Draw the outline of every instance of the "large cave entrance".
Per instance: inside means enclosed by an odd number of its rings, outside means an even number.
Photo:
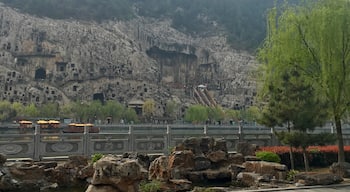
[[[38,68],[35,72],[35,80],[42,80],[46,79],[46,70],[43,68]]]
[[[104,94],[102,93],[95,93],[93,96],[93,100],[99,100],[103,105],[104,101]]]

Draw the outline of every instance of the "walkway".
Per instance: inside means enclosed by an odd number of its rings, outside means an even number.
[[[293,191],[302,192],[349,192],[350,190],[350,184],[348,181],[342,184],[333,185],[315,186],[294,187],[284,188],[263,189],[257,190],[235,190],[231,192],[295,192]]]

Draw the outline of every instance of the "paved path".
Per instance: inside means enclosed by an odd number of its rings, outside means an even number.
[[[239,192],[350,192],[350,183],[346,183],[346,184],[333,185],[325,186],[313,186],[299,187],[281,188],[268,189],[254,190],[242,190],[238,191]],[[237,191],[231,191],[233,192],[237,192]]]

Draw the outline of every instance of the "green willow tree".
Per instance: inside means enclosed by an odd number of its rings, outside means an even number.
[[[267,37],[262,47],[259,51],[259,56],[264,65],[266,74],[266,80],[273,80],[274,77],[287,68],[292,68],[298,70],[303,77],[311,84],[320,96],[324,98],[329,105],[329,110],[331,114],[337,130],[338,151],[338,162],[345,162],[344,147],[341,121],[349,107],[350,101],[350,6],[350,2],[347,0],[321,0],[317,1],[311,1],[302,6],[285,6],[281,13],[277,13],[277,9],[273,9],[268,16],[268,30]]]
[[[196,124],[203,123],[208,120],[208,111],[206,107],[201,105],[192,105],[186,110],[185,115],[184,117],[185,121],[190,122]]]

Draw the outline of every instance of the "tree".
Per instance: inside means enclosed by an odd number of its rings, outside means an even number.
[[[34,103],[30,103],[32,104],[27,105],[24,107],[24,111],[23,112],[25,116],[30,117],[38,117],[39,113],[40,114],[38,109],[37,108]]]
[[[338,162],[345,162],[344,149],[341,120],[348,109],[350,102],[350,14],[349,10],[350,6],[350,2],[346,0],[322,0],[318,1],[311,1],[302,6],[286,6],[284,10],[279,14],[276,9],[273,9],[268,16],[268,33],[263,46],[259,51],[259,59],[265,64],[266,80],[272,79],[281,72],[285,71],[286,68],[298,70],[313,87],[317,93],[329,103],[330,111],[332,118],[336,125],[338,146]]]
[[[155,101],[152,99],[147,99],[144,103],[142,107],[142,111],[143,115],[146,119],[148,121],[149,121],[153,118],[155,111]]]
[[[225,119],[225,114],[222,108],[218,106],[214,107],[208,107],[207,109],[208,113],[208,117],[211,121],[220,122]]]
[[[167,101],[165,108],[165,115],[166,117],[170,117],[175,118],[177,114],[178,106],[176,102],[172,100],[168,100],[170,101]]]
[[[1,101],[0,104],[0,120],[1,122],[6,121],[12,120],[10,119],[16,116],[16,112],[12,107],[11,103],[8,101]]]
[[[110,117],[112,118],[112,122],[118,122],[121,118],[122,120],[123,113],[125,110],[123,105],[116,101],[112,100],[108,100],[102,107],[101,112],[102,117],[105,118]]]
[[[22,103],[18,102],[13,102],[12,105],[12,110],[13,108],[16,112],[16,116],[19,117],[17,116],[22,116],[23,118],[24,114],[24,105]]]
[[[282,143],[287,144],[293,147],[298,148],[300,147],[302,150],[304,161],[305,171],[309,171],[310,170],[309,166],[308,153],[307,148],[312,145],[320,145],[333,144],[336,139],[334,135],[330,133],[310,134],[302,131],[284,132],[285,131],[277,133],[276,134],[278,138]]]
[[[45,104],[44,104],[39,108],[39,112],[41,117],[58,117],[59,113],[59,107],[58,103],[47,103]]]
[[[192,105],[186,110],[185,115],[185,121],[193,123],[202,123],[208,120],[208,113],[206,107],[205,107],[201,105]]]
[[[137,114],[135,110],[131,108],[126,108],[124,113],[123,114],[123,119],[125,119],[125,122],[128,123],[137,123],[139,121],[138,118]]]
[[[324,102],[318,96],[312,86],[305,81],[303,76],[300,75],[298,71],[287,69],[289,70],[274,76],[274,78],[264,82],[267,89],[264,89],[259,92],[260,100],[264,102],[262,114],[258,122],[267,126],[271,127],[287,125],[287,134],[283,134],[278,138],[281,140],[290,141],[283,136],[290,138],[294,135],[290,131],[301,133],[301,135],[305,135],[307,131],[313,131],[317,126],[321,126],[326,122],[328,115],[327,110],[322,110],[327,108]],[[291,168],[294,169],[294,165],[292,147],[293,142],[284,142],[291,146],[290,151]],[[303,149],[306,154],[306,148],[310,143],[304,142]],[[308,171],[308,163],[306,158],[305,161],[305,167]],[[295,140],[302,140],[304,137],[296,137]],[[299,143],[303,143],[303,141],[298,141]],[[277,132],[276,136],[280,136]],[[299,146],[293,146],[298,148]]]

